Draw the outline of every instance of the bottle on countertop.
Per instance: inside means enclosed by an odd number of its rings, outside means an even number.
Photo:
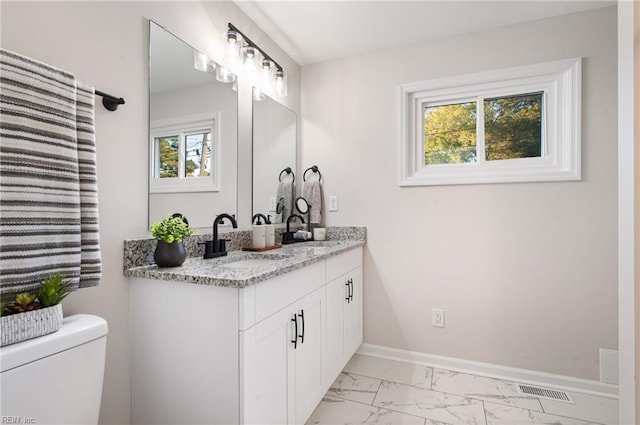
[[[252,248],[265,248],[266,244],[266,236],[265,227],[262,222],[262,218],[267,219],[261,214],[255,214],[252,219],[252,223],[254,223],[252,227]]]
[[[271,215],[267,215],[267,218],[264,226],[265,230],[265,241],[266,247],[270,247],[275,246],[275,231],[274,226],[271,221]]]

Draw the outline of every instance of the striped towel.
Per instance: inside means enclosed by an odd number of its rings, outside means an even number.
[[[94,88],[76,80],[73,74],[0,48],[0,293],[14,293],[32,290],[41,284],[44,278],[58,272],[71,281],[75,288],[98,285],[101,276],[98,223],[95,137],[94,124]]]

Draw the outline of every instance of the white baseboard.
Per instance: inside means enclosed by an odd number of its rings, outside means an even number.
[[[536,385],[574,392],[616,399],[618,398],[618,386],[597,381],[524,369],[479,362],[456,358],[392,348],[373,344],[363,343],[356,353],[360,354],[450,370],[482,376],[501,379],[521,383]]]

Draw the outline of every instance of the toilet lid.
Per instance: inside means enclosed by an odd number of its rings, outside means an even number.
[[[93,315],[79,314],[64,318],[60,330],[51,334],[10,345],[0,348],[0,371],[4,372],[26,364],[94,340],[106,336],[108,331],[107,322],[103,318]]]

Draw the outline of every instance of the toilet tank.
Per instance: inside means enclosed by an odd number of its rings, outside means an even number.
[[[107,325],[105,320],[96,316],[80,314],[64,318],[62,326],[58,332],[0,348],[0,412],[3,423],[50,425],[73,424],[89,425],[98,423],[104,373]]]

